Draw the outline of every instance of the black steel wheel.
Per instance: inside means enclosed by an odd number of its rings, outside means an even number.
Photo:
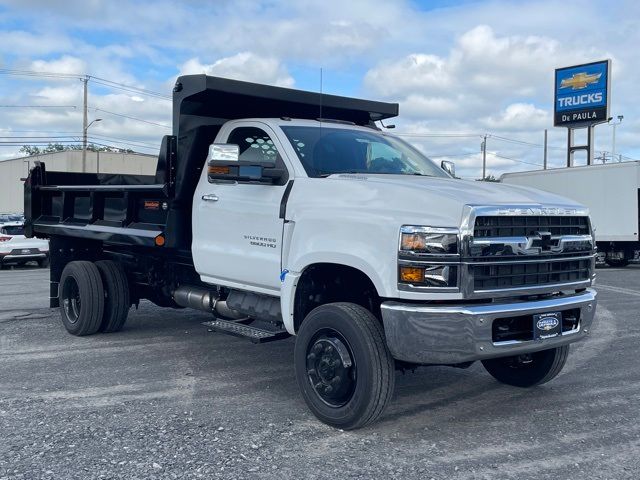
[[[75,261],[67,264],[61,276],[59,286],[59,299],[62,321],[68,332],[78,336],[89,335],[97,332],[101,325],[104,308],[104,291],[102,281],[96,265],[87,261]]]
[[[533,353],[487,360],[482,361],[484,367],[495,379],[504,384],[525,388],[531,387],[545,383],[551,380],[557,376],[565,365],[569,351],[569,345]]]
[[[328,405],[332,407],[340,407],[348,403],[354,393],[357,377],[357,367],[349,344],[339,332],[331,328],[327,328],[318,332],[308,346],[306,357],[307,376],[310,383],[320,398]]]
[[[314,415],[326,424],[343,429],[359,428],[375,421],[383,412],[393,393],[395,369],[393,359],[386,345],[382,325],[373,314],[361,306],[350,303],[333,303],[318,307],[307,315],[297,334],[294,356],[296,376],[303,397]]]

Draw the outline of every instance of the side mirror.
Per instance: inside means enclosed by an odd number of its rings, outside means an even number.
[[[209,146],[209,151],[207,159],[209,161],[239,162],[239,146],[234,144],[218,144],[214,143]]]
[[[448,173],[453,177],[455,177],[455,166],[454,162],[443,160],[441,163],[441,167],[444,171]]]
[[[231,144],[210,144],[207,166],[208,166],[208,181],[212,183],[219,181],[244,182],[251,183],[273,184],[282,178],[284,171],[275,168],[275,163],[262,162],[258,163],[247,161],[239,160],[239,146]]]

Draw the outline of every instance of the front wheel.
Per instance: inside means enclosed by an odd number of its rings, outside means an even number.
[[[545,383],[551,380],[557,376],[565,365],[569,351],[569,345],[533,353],[487,360],[482,361],[483,366],[495,379],[504,384],[525,388],[531,387]]]
[[[377,318],[363,307],[350,303],[333,303],[318,307],[308,314],[298,331],[294,353],[294,362],[297,381],[306,403],[317,418],[331,426],[344,429],[356,429],[373,422],[381,415],[393,395],[395,369],[394,361],[386,345],[383,328]]]

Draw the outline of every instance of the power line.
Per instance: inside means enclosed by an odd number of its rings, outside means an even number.
[[[172,96],[168,95],[153,91],[120,83],[101,78],[100,77],[90,76],[90,78],[94,83],[98,84],[112,88],[130,92],[131,93],[136,93],[168,100],[172,100]]]
[[[127,115],[109,111],[95,107],[90,108],[95,111],[99,111],[104,113],[130,119],[141,122],[161,127],[171,129],[172,127],[168,125],[149,121],[140,118]]]
[[[125,145],[157,151],[160,149],[160,145],[149,144],[142,142],[131,141],[124,139],[120,139],[114,138],[91,136],[90,134],[91,143],[98,143],[94,140],[101,141],[110,141],[121,145]]]
[[[540,164],[528,162],[510,157],[505,156],[494,153],[492,153],[493,156],[524,164],[531,165],[539,167],[543,166]]]
[[[54,72],[45,72],[25,70],[5,69],[0,69],[0,74],[15,76],[24,76],[48,78],[71,79],[88,79],[95,83],[100,85],[133,93],[150,96],[163,99],[171,100],[171,96],[150,90],[121,83],[90,75],[58,73]]]
[[[73,138],[77,138],[80,136],[78,135],[65,135],[63,136],[0,136],[0,139],[28,139],[32,138],[39,139],[46,139]]]
[[[0,69],[0,74],[6,75],[17,76],[26,76],[39,77],[50,78],[73,79],[78,79],[84,76],[80,74],[71,74],[48,72],[42,72],[25,70],[5,69]]]
[[[45,133],[66,134],[81,135],[81,133],[77,131],[57,131],[35,130],[4,130],[0,129],[0,133]]]
[[[69,108],[74,109],[78,107],[74,105],[73,105],[0,105],[0,108]]]
[[[479,153],[477,152],[466,152],[468,153],[450,154],[440,154],[426,155],[429,157],[439,158],[444,157],[448,158],[451,157],[456,157],[467,156],[476,155]]]
[[[482,137],[482,134],[458,133],[394,133],[395,136],[406,137],[424,138],[441,137]]]

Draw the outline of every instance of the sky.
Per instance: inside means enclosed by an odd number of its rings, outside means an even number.
[[[400,103],[400,117],[392,120],[397,133],[435,160],[454,160],[460,177],[480,178],[482,137],[487,134],[487,174],[542,168],[544,129],[549,129],[549,166],[560,167],[566,163],[567,129],[553,127],[553,69],[603,59],[612,59],[612,116],[625,116],[616,129],[616,151],[625,160],[640,159],[640,100],[637,86],[640,75],[640,1],[524,1],[298,0],[127,1],[121,0],[0,0],[0,159],[17,158],[22,143],[78,142],[82,131],[82,75],[89,75],[89,121],[102,118],[88,129],[90,142],[157,154],[162,136],[171,133],[171,89],[178,75],[199,73],[315,91],[319,91],[321,69],[323,92]],[[612,151],[612,125],[598,125],[595,138],[596,158]],[[576,141],[585,141],[580,131]]]

